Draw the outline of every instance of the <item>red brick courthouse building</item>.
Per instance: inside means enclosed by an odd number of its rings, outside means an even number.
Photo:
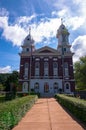
[[[72,53],[70,49],[71,47],[71,45],[69,43],[69,33],[67,29],[63,23],[62,23],[57,31],[56,38],[58,38],[58,45],[56,49],[46,46],[39,49],[35,49],[35,44],[30,32],[24,40],[24,42],[22,46],[22,51],[23,52],[19,53],[20,57],[20,74],[19,81],[22,87],[21,90],[21,92],[27,93],[33,91],[35,91],[37,94],[38,92],[42,95],[46,95],[58,93],[61,91],[65,93],[73,93],[75,89],[75,85],[73,69],[73,63],[72,58],[74,53]]]

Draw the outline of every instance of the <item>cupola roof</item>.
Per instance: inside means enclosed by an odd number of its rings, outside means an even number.
[[[23,44],[24,46],[28,46],[34,44],[34,41],[31,35],[31,29],[29,27],[29,33],[25,38]]]
[[[58,31],[60,33],[65,34],[69,34],[68,30],[63,23],[62,23],[59,28]]]

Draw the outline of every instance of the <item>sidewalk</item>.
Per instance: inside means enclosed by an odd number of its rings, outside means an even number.
[[[38,100],[29,112],[27,112],[26,116],[23,118],[22,119],[19,123],[15,128],[12,129],[14,130],[86,130],[81,126],[69,115],[68,114],[58,103],[54,98],[45,98],[47,99],[43,98],[45,99],[38,99]]]

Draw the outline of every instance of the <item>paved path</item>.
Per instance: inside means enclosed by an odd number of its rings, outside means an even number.
[[[38,100],[29,112],[28,111],[26,115],[13,130],[86,130],[80,126],[70,115],[68,115],[66,111],[56,102],[54,98],[45,98],[47,99],[43,98],[45,99],[38,99]]]

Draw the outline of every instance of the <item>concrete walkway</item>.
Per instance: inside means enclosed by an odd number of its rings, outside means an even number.
[[[69,115],[68,114],[58,103],[59,102],[56,102],[54,98],[45,98],[47,99],[43,98],[45,99],[38,99],[38,100],[32,108],[19,123],[15,128],[12,129],[15,130],[86,130],[81,126]]]

